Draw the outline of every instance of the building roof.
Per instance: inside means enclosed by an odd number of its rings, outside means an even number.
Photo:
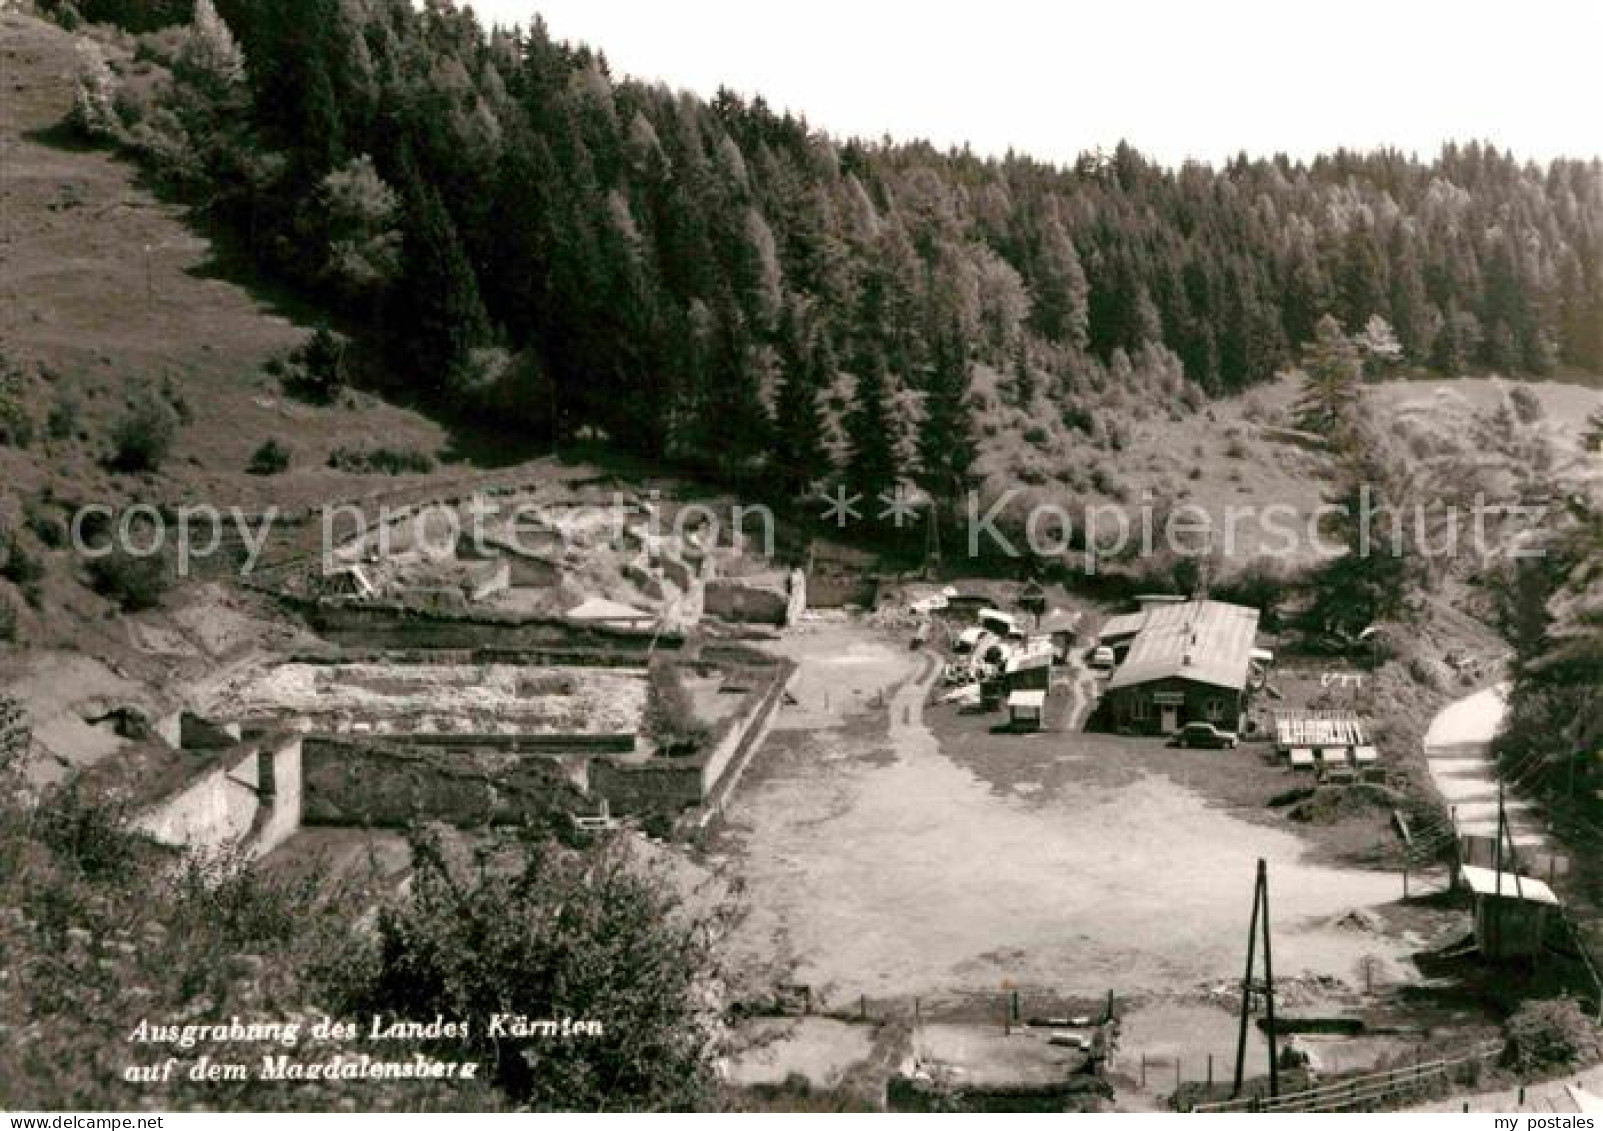
[[[1054,655],[1048,650],[1018,651],[1009,656],[1005,665],[1005,672],[1011,674],[1025,670],[1043,667],[1051,668]]]
[[[569,620],[590,621],[649,621],[653,619],[652,614],[622,603],[603,598],[591,598],[569,610],[565,615]]]
[[[1239,691],[1246,685],[1259,616],[1257,609],[1208,600],[1153,606],[1146,611],[1146,621],[1134,639],[1125,660],[1109,679],[1109,691],[1172,677]]]
[[[1465,864],[1459,868],[1461,878],[1476,896],[1498,896],[1500,887],[1502,898],[1557,906],[1561,902],[1546,883],[1531,877],[1503,871],[1499,881],[1499,873],[1493,869]]]
[[[1133,636],[1141,631],[1146,624],[1149,609],[1143,609],[1136,612],[1118,615],[1110,618],[1104,623],[1098,633],[1099,641]]]
[[[1010,710],[1015,708],[1036,709],[1044,709],[1046,694],[1044,690],[1036,689],[1034,690],[1016,690],[1009,694],[1007,701],[1007,706]]]
[[[1042,633],[1073,632],[1077,630],[1083,616],[1079,610],[1067,610],[1055,609],[1043,614],[1037,626],[1037,631]]]

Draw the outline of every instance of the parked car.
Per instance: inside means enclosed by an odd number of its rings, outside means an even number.
[[[1099,646],[1090,651],[1088,665],[1095,669],[1111,669],[1115,664],[1115,655],[1113,649],[1107,646]]]
[[[1174,740],[1176,744],[1182,747],[1213,749],[1231,749],[1237,746],[1239,739],[1235,732],[1222,730],[1211,723],[1203,722],[1193,722],[1187,724],[1179,731]]]

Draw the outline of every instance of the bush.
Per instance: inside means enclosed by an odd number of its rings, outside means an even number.
[[[136,395],[125,415],[118,421],[113,431],[113,468],[125,472],[155,471],[165,461],[176,438],[179,423],[177,414],[167,402],[147,389]]]
[[[1540,400],[1526,385],[1517,385],[1510,391],[1510,399],[1515,415],[1522,424],[1529,425],[1541,420],[1543,416],[1543,408]]]
[[[44,574],[44,564],[24,546],[13,537],[7,536],[0,548],[4,560],[0,567],[0,574],[25,591],[36,587]]]
[[[1603,1054],[1596,1025],[1572,998],[1526,1002],[1510,1018],[1505,1026],[1504,1063],[1525,1078],[1560,1073],[1575,1067],[1594,1064]]]
[[[25,504],[25,524],[45,548],[59,549],[66,545],[69,535],[68,525],[47,497],[35,497]]]
[[[654,657],[648,671],[649,686],[646,713],[646,730],[665,753],[672,755],[687,755],[695,752],[710,737],[707,725],[696,716],[690,697],[684,687],[678,666],[669,660]]]
[[[325,326],[318,329],[281,361],[269,364],[269,372],[276,370],[287,392],[302,399],[321,404],[329,404],[336,400],[346,387],[343,360],[345,342]]]
[[[292,452],[290,448],[275,437],[267,440],[254,451],[247,468],[248,473],[257,476],[271,476],[281,474],[289,468],[292,460]]]
[[[362,450],[349,449],[341,447],[332,451],[327,461],[330,468],[354,474],[381,474],[396,475],[410,473],[422,474],[432,472],[436,465],[432,456],[414,449],[379,448]]]
[[[127,834],[124,808],[103,799],[91,800],[74,784],[52,792],[35,812],[35,827],[40,841],[88,877],[119,877],[127,874],[136,860],[136,840]]]
[[[12,643],[18,639],[18,630],[19,614],[16,606],[9,596],[0,593],[0,642]]]
[[[72,438],[78,431],[81,414],[81,403],[75,390],[67,386],[57,388],[47,416],[46,429],[50,438],[56,440],[66,440]]]
[[[119,549],[91,560],[88,568],[91,583],[96,592],[114,601],[127,613],[158,607],[169,585],[165,562],[158,556],[138,557]]]

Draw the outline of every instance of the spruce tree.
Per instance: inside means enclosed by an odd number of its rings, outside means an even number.
[[[968,359],[961,334],[955,328],[938,341],[926,397],[924,418],[921,425],[918,445],[925,489],[944,507],[955,505],[971,484],[972,469],[977,455],[977,444],[973,432],[969,393]]]
[[[859,369],[852,405],[844,421],[848,443],[847,488],[870,502],[893,488],[899,473],[889,399],[888,379],[883,354],[871,350],[866,353],[864,365]]]
[[[779,333],[779,350],[781,377],[776,403],[772,460],[777,480],[785,494],[793,496],[801,493],[822,476],[828,465],[823,440],[823,417],[818,393],[830,377],[825,368],[825,352],[818,335],[806,323],[806,316],[791,303],[785,308]]]

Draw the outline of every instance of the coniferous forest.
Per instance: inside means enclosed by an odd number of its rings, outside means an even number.
[[[1268,378],[1294,359],[1327,313],[1353,335],[1381,335],[1409,368],[1530,374],[1603,370],[1603,168],[1596,159],[1538,166],[1473,141],[1425,159],[1396,152],[1334,153],[1307,164],[1271,155],[1168,170],[1123,145],[1063,167],[900,143],[837,139],[728,91],[711,100],[613,76],[602,53],[552,40],[537,16],[527,28],[491,28],[444,0],[203,0],[88,0],[80,14],[140,30],[139,51],[169,66],[166,85],[137,94],[91,61],[78,93],[81,124],[115,137],[240,238],[253,258],[380,342],[406,390],[553,441],[593,428],[628,449],[735,481],[755,476],[794,492],[838,471],[863,488],[906,474],[947,496],[967,474],[966,387],[976,362],[1004,376],[1016,404],[1076,424],[1078,396],[1154,368],[1183,373],[1191,397],[1227,394]],[[832,462],[824,415],[833,402],[843,435]]]

